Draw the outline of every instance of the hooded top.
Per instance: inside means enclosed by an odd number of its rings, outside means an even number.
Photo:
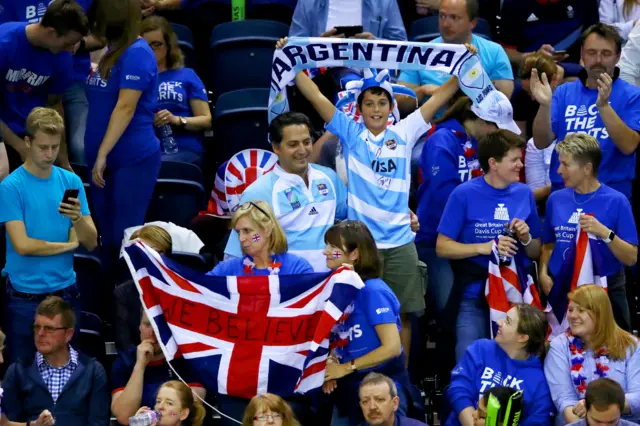
[[[445,423],[446,426],[461,426],[457,416],[467,407],[477,408],[479,398],[486,389],[497,386],[505,386],[524,391],[524,401],[523,416],[520,420],[519,425],[524,426],[531,426],[535,425],[546,426],[552,426],[555,410],[544,374],[542,362],[538,356],[532,355],[526,360],[512,360],[495,341],[487,339],[479,339],[469,346],[462,359],[452,371],[451,378],[451,383],[447,392],[447,398],[453,410]]]

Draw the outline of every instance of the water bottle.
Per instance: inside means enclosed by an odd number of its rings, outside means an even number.
[[[139,414],[129,418],[129,426],[147,426],[151,425],[155,422],[157,423],[161,417],[161,413],[158,411],[154,411],[150,410]]]
[[[502,234],[503,236],[512,238],[517,241],[516,234],[509,228],[507,226]],[[500,265],[503,266],[508,266],[511,262],[512,258],[507,256],[501,255],[500,258]]]
[[[178,147],[172,133],[172,129],[170,124],[166,124],[158,129],[158,136],[161,142],[163,150],[166,154],[174,154],[178,152]]]

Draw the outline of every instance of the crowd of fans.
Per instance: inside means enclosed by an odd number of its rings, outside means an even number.
[[[269,123],[268,136],[278,164],[245,189],[229,218],[193,218],[193,233],[166,223],[144,224],[163,164],[179,161],[211,174],[225,158],[215,158],[216,146],[207,146],[204,134],[213,125],[209,99],[209,38],[214,25],[231,19],[231,2],[219,0],[5,0],[0,5],[0,221],[6,234],[6,264],[3,271],[1,347],[7,366],[0,395],[0,425],[62,426],[129,424],[131,417],[159,412],[158,425],[202,425],[211,420],[201,401],[215,405],[223,425],[422,425],[425,421],[421,379],[411,370],[430,364],[445,391],[441,406],[431,405],[438,423],[450,425],[626,425],[640,420],[640,350],[637,337],[636,264],[638,258],[636,152],[640,137],[640,0],[612,0],[266,0],[246,1],[247,16],[278,19],[290,25],[289,36],[406,41],[416,17],[436,24],[440,35],[433,43],[462,44],[478,58],[496,91],[481,109],[459,91],[458,77],[434,71],[404,71],[389,78],[368,69],[329,68],[314,78],[302,71],[296,75],[290,110]],[[138,239],[166,257],[186,247],[212,256],[208,276],[297,275],[351,268],[365,284],[335,336],[344,341],[328,357],[323,388],[303,396],[260,394],[251,399],[208,392],[183,357],[168,364],[132,279],[120,274],[122,241]],[[109,368],[83,352],[79,340],[83,308],[74,270],[74,252],[79,249],[98,252],[115,312],[110,319],[118,354]],[[511,304],[493,335],[485,287],[494,256],[532,275],[543,301],[558,296],[568,304],[565,327],[550,343],[548,314],[530,304]],[[574,248],[581,232],[589,234],[593,281],[557,294],[562,283],[580,272]],[[363,79],[355,100],[358,117],[349,116],[334,104],[347,80]],[[195,62],[187,67],[172,22],[189,25],[194,36]],[[86,183],[73,171],[87,166]],[[274,48],[282,50],[290,41],[283,37]],[[425,357],[426,339],[436,344]],[[490,34],[474,33],[481,22]],[[177,144],[164,143],[169,132]],[[224,247],[222,259],[212,246]]]

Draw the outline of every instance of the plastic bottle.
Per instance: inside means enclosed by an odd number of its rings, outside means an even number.
[[[161,413],[158,411],[149,410],[151,411],[146,411],[139,414],[135,416],[129,418],[129,426],[149,426],[159,421],[161,417]]]
[[[507,266],[511,263],[512,257],[508,256],[501,255],[500,258],[500,265],[503,266]],[[508,237],[515,239],[517,242],[517,238],[515,232],[513,232],[510,228],[506,227],[502,235]]]
[[[158,136],[162,145],[163,151],[167,154],[174,154],[178,152],[178,147],[172,133],[172,129],[170,123],[158,128]]]

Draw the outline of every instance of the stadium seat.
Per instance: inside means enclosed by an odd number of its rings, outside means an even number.
[[[267,136],[268,126],[268,105],[269,89],[245,89],[227,93],[219,97],[216,106],[213,125],[217,160],[221,162],[226,161],[238,152],[245,149],[256,148],[269,149]]]
[[[79,247],[74,254],[74,269],[76,273],[76,281],[80,294],[81,310],[94,313],[100,313],[104,310],[103,302],[104,290],[102,278],[103,274],[102,262],[96,253],[91,253]]]
[[[0,223],[0,270],[1,272],[3,268],[4,270],[4,266],[6,263],[6,241],[5,228],[4,223]]]
[[[188,228],[192,219],[198,215],[199,211],[203,209],[206,205],[205,192],[203,185],[199,182],[189,180],[177,179],[158,179],[150,205],[147,212],[145,222],[162,221],[171,222],[179,226]]]
[[[163,160],[159,174],[159,179],[177,179],[197,182],[203,184],[203,174],[199,167],[191,163],[176,161]]]
[[[90,312],[82,311],[80,315],[79,323],[80,327],[80,335],[78,345],[78,349],[83,353],[100,361],[104,359],[106,355],[105,344],[102,334],[103,327],[101,319],[95,314]]]
[[[440,36],[439,29],[439,16],[430,16],[415,21],[411,24],[410,31],[410,40],[417,42],[428,42]],[[482,18],[477,18],[477,24],[473,32],[474,34],[489,40],[492,40],[492,33],[490,23]]]
[[[199,254],[185,252],[173,251],[169,257],[182,265],[201,273],[209,272],[212,268],[208,267],[205,257]]]
[[[279,22],[260,20],[246,20],[220,24],[213,29],[210,44],[212,52],[210,69],[212,74],[210,80],[215,97],[231,91],[247,88],[269,88],[271,76],[270,71],[276,42],[281,38],[287,36],[289,30],[288,26]]]
[[[185,59],[185,66],[192,68],[195,66],[196,62],[195,55],[194,40],[193,35],[191,31],[187,26],[175,23],[171,23],[171,25],[178,38],[178,44],[184,55]]]

